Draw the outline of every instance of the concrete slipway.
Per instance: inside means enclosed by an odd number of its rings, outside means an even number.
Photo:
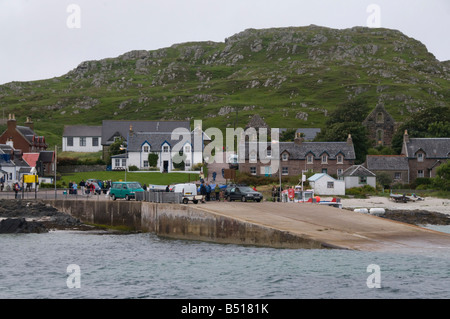
[[[167,204],[129,201],[49,200],[50,204],[62,211],[79,218],[84,222],[113,225],[123,225],[147,232],[153,232],[160,236],[180,239],[199,240],[219,243],[242,244],[280,248],[333,248],[370,251],[419,251],[429,249],[450,249],[450,234],[443,233],[407,224],[346,210],[316,204],[282,203],[264,202],[260,203],[222,202],[208,202],[204,204]]]

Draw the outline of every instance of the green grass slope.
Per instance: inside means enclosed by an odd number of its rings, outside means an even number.
[[[252,114],[259,114],[272,127],[323,127],[329,113],[339,104],[356,98],[366,100],[369,105],[383,103],[395,120],[401,121],[412,112],[427,106],[450,106],[449,63],[436,60],[423,44],[395,30],[358,27],[340,30],[314,26],[255,30],[249,29],[225,39],[224,43],[206,42],[184,43],[153,51],[132,51],[115,58],[84,62],[63,76],[45,80],[26,82],[12,82],[0,86],[0,106],[5,114],[14,113],[20,122],[30,115],[34,121],[36,131],[46,137],[48,144],[60,144],[64,125],[85,124],[99,126],[104,119],[186,120],[202,119],[205,127],[245,127]]]

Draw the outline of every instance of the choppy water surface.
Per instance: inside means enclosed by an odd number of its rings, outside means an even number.
[[[398,253],[376,253],[336,250],[296,250],[261,248],[164,239],[151,234],[105,235],[82,232],[56,231],[43,234],[0,234],[0,298],[258,298],[410,298],[450,298],[450,246],[431,251],[404,254]],[[70,275],[66,268],[73,263],[80,267],[80,288],[68,288],[67,281]],[[380,288],[368,288],[367,279],[372,273],[367,271],[367,267],[373,264],[380,266]]]

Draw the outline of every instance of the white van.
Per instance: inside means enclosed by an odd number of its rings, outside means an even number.
[[[178,193],[182,193],[182,203],[186,204],[190,201],[197,205],[198,201],[203,201],[203,195],[198,195],[197,192],[197,188],[196,184],[190,183],[184,183],[182,184],[175,184],[172,189],[172,192]]]

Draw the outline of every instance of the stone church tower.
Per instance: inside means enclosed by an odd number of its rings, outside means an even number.
[[[386,110],[383,104],[379,103],[371,113],[367,117],[363,122],[363,124],[367,129],[368,133],[368,137],[373,143],[373,147],[380,146],[385,146],[390,147],[392,144],[392,139],[397,127],[397,125],[392,117]]]

